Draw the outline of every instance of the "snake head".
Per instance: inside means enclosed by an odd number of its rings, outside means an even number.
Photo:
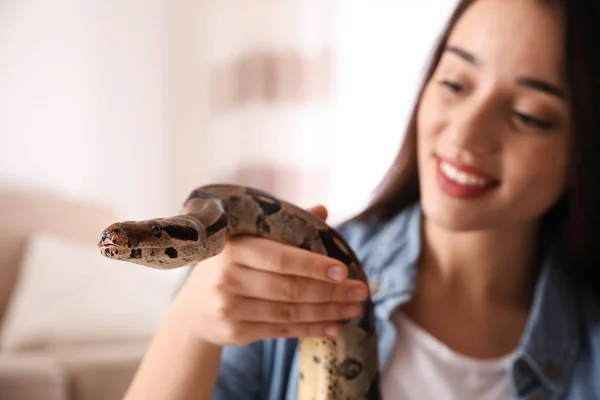
[[[102,231],[100,239],[97,244],[104,256],[115,259],[122,259],[126,258],[131,254],[127,251],[135,248],[139,242],[139,233],[141,228],[140,223],[126,221],[112,224]]]
[[[172,268],[185,265],[192,261],[199,248],[203,248],[204,238],[201,230],[197,228],[192,220],[181,217],[166,218],[141,221],[127,221],[114,223],[103,230],[97,244],[103,256],[113,259],[127,261],[161,269]]]

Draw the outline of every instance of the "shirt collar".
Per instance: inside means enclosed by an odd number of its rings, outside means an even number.
[[[553,249],[548,249],[539,276],[530,313],[520,346],[520,350],[512,371],[516,389],[521,392],[525,390],[534,375],[549,389],[561,396],[566,392],[579,349],[579,297],[572,281],[561,270]]]
[[[560,270],[554,251],[550,247],[542,264],[529,317],[511,371],[515,388],[520,393],[525,392],[536,377],[548,389],[560,395],[565,394],[575,362],[578,350],[579,322],[577,290],[568,278]],[[382,226],[376,235],[373,246],[365,260],[364,266],[371,284],[372,296],[379,316],[390,320],[393,311],[401,303],[408,300],[414,291],[417,272],[416,268],[422,245],[422,210],[419,202],[400,213]]]
[[[375,304],[399,297],[411,295],[414,288],[417,274],[416,266],[421,250],[421,235],[422,217],[420,204],[416,203],[394,217],[383,225],[374,238],[372,247],[364,262],[364,267],[373,289],[372,297]],[[393,310],[389,309],[384,312],[384,316],[389,319]]]

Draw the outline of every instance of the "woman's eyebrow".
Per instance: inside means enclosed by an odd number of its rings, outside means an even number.
[[[531,77],[521,77],[517,79],[517,84],[531,88],[545,93],[560,98],[558,99],[565,100],[565,95],[564,90],[555,85],[543,80]]]
[[[565,99],[565,91],[556,85],[544,80],[537,78],[525,76],[526,77],[519,77],[515,80],[518,85],[527,87],[545,93],[563,100]],[[475,55],[461,47],[454,45],[447,45],[444,50],[454,54],[466,61],[476,66],[480,65],[480,62]]]
[[[476,65],[479,63],[478,62],[475,56],[471,53],[464,49],[454,45],[448,45],[445,47],[445,51],[455,54],[472,64]]]

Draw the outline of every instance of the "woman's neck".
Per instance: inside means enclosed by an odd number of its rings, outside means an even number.
[[[522,226],[495,231],[459,233],[446,230],[423,219],[423,247],[419,261],[416,287],[411,300],[402,305],[402,309],[405,314],[440,341],[461,354],[478,358],[491,358],[503,356],[517,348],[525,328],[533,295],[536,278],[537,241],[536,226]]]
[[[432,279],[437,283],[435,286],[455,298],[481,305],[494,305],[528,307],[532,296],[536,273],[537,251],[538,242],[537,227],[532,224],[509,227],[491,231],[452,232],[423,219],[423,247],[420,262],[420,271],[426,279]]]

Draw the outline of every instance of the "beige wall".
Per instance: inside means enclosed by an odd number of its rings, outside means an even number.
[[[169,145],[165,135],[169,122],[169,60],[167,56],[167,9],[165,0],[80,1],[76,0],[28,1],[8,0],[0,5],[0,165],[0,183],[39,186],[73,197],[89,198],[110,204],[120,212],[136,218],[152,214],[164,209],[167,203],[165,199]]]

